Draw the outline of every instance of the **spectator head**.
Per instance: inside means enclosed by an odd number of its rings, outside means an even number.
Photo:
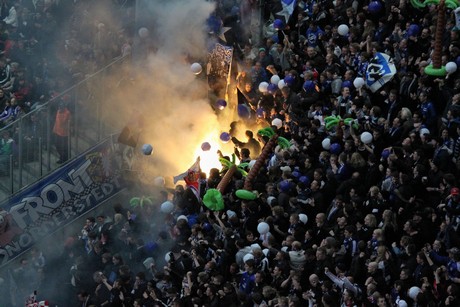
[[[455,261],[460,261],[460,249],[456,247],[454,247],[448,250],[449,256],[449,257]]]
[[[325,260],[327,255],[327,251],[325,247],[319,247],[316,252],[316,259],[319,260]]]
[[[117,253],[118,254],[114,254],[112,257],[113,264],[118,265],[122,265],[124,263],[123,260],[122,256],[121,255]]]
[[[369,261],[368,268],[368,273],[372,274],[373,273],[377,271],[378,267],[378,263],[374,261],[370,262]]]

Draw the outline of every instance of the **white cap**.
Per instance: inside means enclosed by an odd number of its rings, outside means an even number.
[[[430,134],[430,133],[429,129],[425,128],[421,128],[423,129],[420,129],[420,136],[422,136],[426,134]]]
[[[181,215],[177,217],[177,221],[178,221],[182,219],[186,220],[188,223],[188,219],[185,215]]]
[[[234,211],[230,210],[227,210],[226,213],[229,219],[236,216],[237,215]]]

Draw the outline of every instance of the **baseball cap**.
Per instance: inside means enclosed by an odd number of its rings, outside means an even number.
[[[460,189],[456,187],[453,187],[450,192],[450,194],[454,196],[455,195],[459,195],[460,193]]]

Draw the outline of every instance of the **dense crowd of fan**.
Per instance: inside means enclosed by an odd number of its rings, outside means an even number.
[[[207,190],[217,187],[227,169],[216,169],[193,185],[177,185],[174,190],[165,189],[155,204],[132,208],[118,204],[106,215],[88,218],[78,237],[69,238],[60,262],[63,272],[56,282],[78,297],[77,306],[425,306],[460,306],[460,261],[459,236],[460,192],[458,178],[460,166],[460,114],[459,110],[460,82],[455,72],[443,78],[425,75],[424,69],[430,62],[434,47],[434,27],[438,12],[434,4],[420,10],[411,6],[408,1],[386,1],[380,10],[371,13],[368,1],[297,1],[292,17],[277,32],[266,29],[260,34],[251,22],[251,11],[261,9],[265,25],[283,8],[277,0],[261,6],[255,1],[219,1],[217,14],[232,30],[228,35],[228,43],[233,45],[241,68],[235,79],[241,94],[239,103],[250,108],[252,114],[232,124],[230,133],[242,163],[257,159],[268,140],[250,129],[254,121],[264,126],[271,125],[274,132],[290,141],[290,148],[274,147],[253,182],[258,197],[254,200],[239,199],[234,192],[243,188],[244,178],[237,172],[222,192],[226,209],[212,212],[200,202]],[[366,78],[367,65],[378,51],[390,55],[397,69],[396,75],[376,92],[354,86],[355,77]],[[442,45],[443,63],[458,62],[460,43],[453,12],[449,10]],[[41,272],[42,280],[48,276],[39,251],[20,273]],[[283,88],[273,87],[268,91],[259,91],[260,82],[270,82],[275,75],[287,83]],[[337,27],[344,23],[351,29],[346,36],[338,34]],[[74,297],[57,297],[67,306],[74,305]],[[160,210],[160,204],[170,201],[174,206],[172,211]],[[325,120],[331,116],[340,117],[335,125],[327,127]],[[238,130],[246,131],[247,140],[240,140]]]

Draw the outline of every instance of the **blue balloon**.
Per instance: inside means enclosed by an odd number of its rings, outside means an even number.
[[[418,35],[420,31],[420,27],[416,24],[411,24],[408,29],[407,33],[409,37],[412,36],[416,36]]]
[[[383,7],[380,1],[373,1],[369,3],[368,7],[368,11],[373,14],[376,14],[381,11],[382,7]]]
[[[303,87],[304,91],[308,93],[315,90],[315,85],[314,81],[310,80],[308,80],[304,82]]]
[[[347,87],[347,88],[351,89],[353,85],[351,81],[347,80],[345,81],[343,81],[341,87],[343,88]]]
[[[284,80],[285,84],[289,86],[293,86],[295,82],[295,78],[291,75],[286,75],[288,76],[285,76]]]
[[[147,242],[144,247],[145,247],[146,251],[150,253],[152,253],[158,248],[158,244],[156,242],[150,241],[151,242]]]
[[[212,225],[209,223],[205,222],[202,226],[203,230],[206,232],[208,232],[212,230]]]
[[[264,109],[262,108],[258,108],[256,111],[256,116],[259,118],[263,118],[264,116]]]
[[[279,187],[280,191],[283,192],[288,192],[290,190],[291,186],[291,185],[290,181],[286,180],[284,180],[280,182]]]
[[[293,177],[298,178],[301,176],[300,172],[296,171],[293,171],[292,174]]]
[[[220,136],[220,140],[225,143],[229,142],[231,139],[231,137],[229,133],[227,132],[222,132]]]
[[[270,94],[274,94],[277,90],[278,88],[279,87],[275,84],[270,83],[267,88],[267,90]]]
[[[209,151],[211,148],[211,146],[209,142],[203,142],[201,145],[201,149],[204,151]]]
[[[390,153],[391,152],[387,149],[384,149],[381,154],[381,156],[383,159],[387,159],[389,157]]]
[[[330,147],[330,151],[332,154],[336,154],[336,155],[340,154],[341,150],[341,145],[337,143],[332,143]]]
[[[250,111],[249,107],[244,104],[240,104],[239,106],[238,104],[238,116],[241,118],[246,119],[250,118]]]
[[[151,155],[153,150],[153,149],[152,145],[148,144],[144,144],[142,147],[142,153],[145,155]]]
[[[188,220],[188,225],[191,227],[196,224],[197,224],[198,220],[197,222],[197,214],[191,214],[187,216]]]
[[[227,102],[223,99],[218,99],[215,104],[215,107],[220,110],[222,110],[227,106]]]
[[[278,19],[275,19],[273,24],[275,29],[278,30],[282,30],[284,28],[284,24],[282,20]]]
[[[308,176],[302,176],[299,178],[299,182],[301,182],[305,184],[305,185],[309,185],[310,183],[310,178],[309,180]]]

